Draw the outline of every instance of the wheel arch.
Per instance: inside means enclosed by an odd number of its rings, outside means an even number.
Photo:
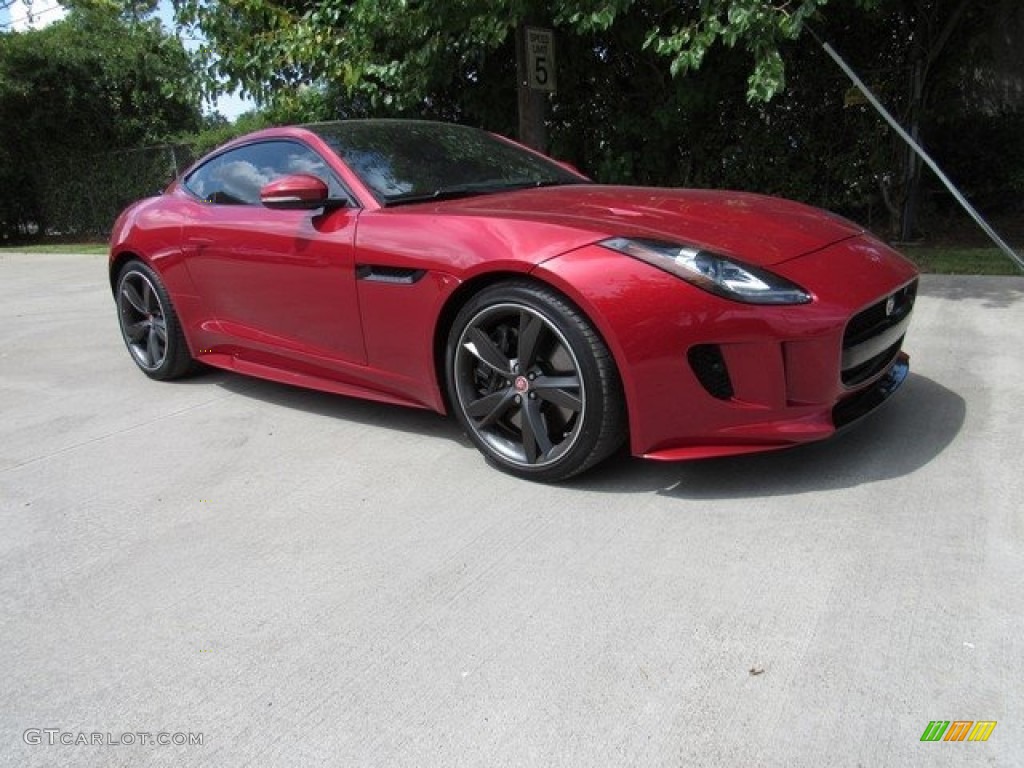
[[[462,307],[475,295],[489,286],[505,281],[518,280],[530,280],[528,273],[501,270],[479,274],[461,283],[446,299],[437,317],[432,340],[432,356],[434,367],[434,373],[442,407],[446,413],[451,413],[451,404],[447,391],[445,365],[447,339],[455,319]]]
[[[630,368],[627,364],[628,356],[614,329],[614,323],[601,309],[598,301],[591,301],[574,281],[563,276],[557,267],[559,259],[555,259],[550,262],[538,265],[530,275],[531,278],[557,292],[578,309],[588,320],[607,348],[617,369],[625,405],[625,417],[630,451],[637,455],[633,442],[634,434],[632,429],[639,406],[639,395],[637,391],[636,382]],[[631,264],[628,260],[622,264]]]
[[[438,320],[435,326],[433,341],[434,371],[442,404],[446,412],[451,413],[451,407],[446,385],[445,362],[447,340],[454,321],[462,307],[474,296],[484,289],[501,282],[512,281],[537,285],[552,291],[575,308],[589,322],[600,339],[608,349],[619,375],[626,407],[626,426],[628,430],[631,401],[627,377],[623,372],[621,348],[609,337],[606,323],[596,310],[575,291],[568,291],[560,285],[545,279],[531,272],[506,271],[502,270],[480,274],[460,284],[447,299],[438,315]]]
[[[148,263],[144,257],[130,250],[123,250],[110,258],[108,268],[108,276],[112,294],[116,295],[117,287],[117,279],[126,264],[130,261],[136,260],[141,262],[152,268],[152,265]]]

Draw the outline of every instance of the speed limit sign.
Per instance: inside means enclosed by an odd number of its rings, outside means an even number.
[[[531,90],[552,92],[556,90],[555,67],[555,57],[553,31],[549,29],[532,28],[527,27],[526,35],[527,82]]]

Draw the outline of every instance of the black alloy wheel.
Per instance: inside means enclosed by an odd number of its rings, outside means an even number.
[[[584,315],[561,295],[542,285],[517,281],[490,286],[469,300],[459,313],[449,335],[446,363],[449,397],[459,421],[478,448],[493,462],[510,473],[537,480],[558,481],[582,472],[612,454],[625,439],[626,420],[619,376],[607,347]]]
[[[116,299],[120,327],[124,341],[135,363],[148,377],[159,380],[168,380],[181,376],[191,368],[192,360],[176,314],[167,291],[154,271],[142,262],[130,261],[121,270],[116,285]]]

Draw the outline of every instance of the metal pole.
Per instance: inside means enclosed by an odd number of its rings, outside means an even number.
[[[982,217],[960,192],[932,158],[902,127],[833,48],[821,39],[808,27],[809,32],[862,93],[871,104],[882,116],[892,128],[929,167],[938,177],[958,202],[989,237],[1020,269],[1024,272],[1024,259],[1012,249]]]
[[[171,164],[173,169],[174,179],[177,179],[180,174],[176,155],[175,146],[173,145],[169,145]]]

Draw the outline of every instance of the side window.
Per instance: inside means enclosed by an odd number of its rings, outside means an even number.
[[[184,181],[184,186],[191,192],[209,203],[235,205],[260,204],[259,192],[262,186],[284,175],[306,173],[319,177],[327,183],[332,198],[346,198],[347,195],[322,158],[308,147],[294,141],[267,141],[240,147],[221,154],[196,169]]]

